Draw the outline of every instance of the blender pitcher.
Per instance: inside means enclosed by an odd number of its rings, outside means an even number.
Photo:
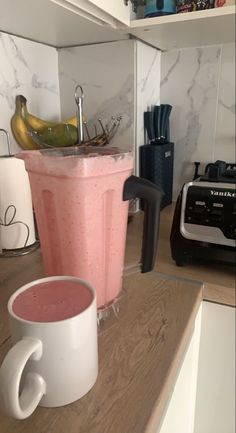
[[[48,276],[57,275],[64,275],[77,276],[90,282],[96,288],[98,308],[105,306],[116,298],[121,291],[128,215],[128,199],[141,198],[146,202],[144,222],[142,254],[142,272],[149,272],[154,267],[158,235],[160,207],[162,192],[157,186],[146,180],[131,175],[133,170],[133,157],[131,152],[112,148],[102,148],[86,146],[72,147],[19,152],[17,157],[23,159],[29,176],[45,271]]]

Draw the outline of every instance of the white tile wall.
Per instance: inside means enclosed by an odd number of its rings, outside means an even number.
[[[62,116],[67,117],[75,110],[74,89],[77,84],[82,85],[84,92],[84,109],[86,118],[92,125],[99,117],[107,121],[111,115],[122,115],[123,118],[118,132],[112,141],[110,145],[136,150],[136,172],[138,172],[138,147],[144,143],[143,113],[147,108],[160,102],[160,62],[161,52],[139,41],[129,40],[59,50],[59,73]]]
[[[214,155],[214,160],[218,159],[230,161],[235,161],[235,109],[235,44],[229,44],[222,46],[221,57],[221,66],[219,80],[218,101],[217,108],[216,127],[216,131]]]
[[[235,130],[234,126],[235,106],[234,55],[235,44],[228,44],[223,46],[216,46],[169,51],[162,54],[161,77],[161,102],[173,104],[173,110],[171,116],[171,137],[175,144],[174,196],[176,198],[184,182],[191,180],[194,172],[193,161],[199,161],[204,163],[221,159],[231,161],[235,161]]]
[[[134,59],[134,41],[130,40],[100,44],[77,47],[59,50],[59,75],[62,115],[62,117],[67,117],[77,110],[74,99],[74,91],[77,84],[82,85],[84,92],[84,111],[91,135],[94,131],[93,124],[98,124],[97,119],[100,117],[105,124],[113,116],[123,115],[120,127],[116,135],[110,145],[117,146],[121,148],[133,149],[134,137],[134,100],[135,96]]]
[[[84,104],[85,113],[93,125],[99,116],[105,121],[113,115],[123,115],[121,127],[110,145],[135,149],[138,158],[138,147],[144,143],[143,112],[152,105],[170,102],[173,106],[171,117],[171,137],[175,144],[175,161],[174,196],[176,197],[183,183],[191,179],[194,171],[193,162],[198,160],[204,163],[218,159],[235,160],[235,44],[170,51],[163,54],[139,41],[131,40],[121,41],[57,50],[53,48],[10,35],[0,33],[0,127],[10,131],[10,120],[15,110],[15,95],[22,94],[27,98],[29,111],[40,117],[50,120],[69,117],[75,113],[74,89],[77,83],[83,85],[85,97]],[[0,136],[0,155],[5,153],[4,138]],[[11,135],[12,151],[19,151],[18,147]],[[160,78],[161,80],[161,99],[160,96]]]
[[[27,98],[29,111],[39,117],[49,120],[56,120],[60,118],[60,103],[58,73],[58,62],[56,49],[7,34],[0,33],[0,128],[4,128],[10,132],[11,144],[14,153],[20,149],[12,136],[10,128],[10,120],[15,110],[15,95],[22,94]],[[6,152],[4,143],[5,137],[1,133],[0,140],[0,155],[5,154]]]
[[[137,105],[136,136],[136,141],[137,155],[136,162],[138,171],[139,159],[138,147],[145,144],[144,135],[144,130],[143,113],[152,107],[152,106],[160,104],[160,89],[161,67],[161,52],[143,43],[138,41],[137,44],[136,78],[137,82],[136,89],[137,100],[136,107]]]

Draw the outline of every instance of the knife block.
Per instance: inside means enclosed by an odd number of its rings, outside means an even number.
[[[160,187],[164,193],[161,204],[161,209],[168,205],[172,203],[173,178],[174,156],[174,143],[166,143],[164,144],[150,144],[144,145],[140,147],[140,176],[149,180]],[[141,204],[141,208],[143,208],[142,203]]]

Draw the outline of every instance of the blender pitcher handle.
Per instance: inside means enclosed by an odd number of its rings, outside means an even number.
[[[144,273],[151,271],[154,267],[156,256],[158,240],[159,228],[160,210],[161,200],[163,193],[159,187],[153,183],[145,179],[137,177],[132,175],[125,181],[123,193],[123,201],[139,198],[144,201],[144,210],[143,233],[141,260],[141,272]]]

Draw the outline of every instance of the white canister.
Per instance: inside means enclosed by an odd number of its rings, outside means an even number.
[[[10,154],[9,141],[8,142],[9,155],[0,156],[0,250],[12,250],[26,247],[35,243],[35,230],[33,212],[31,193],[28,175],[25,169],[24,162],[16,158]],[[7,131],[0,129],[1,132],[5,132],[8,135]]]
[[[66,405],[77,400],[86,394],[92,387],[97,379],[98,371],[97,324],[96,293],[90,284],[79,278],[67,276],[56,276],[39,279],[23,286],[12,295],[8,303],[12,339],[15,344],[7,354],[0,369],[0,407],[8,415],[18,419],[24,419],[31,415],[38,405],[46,407],[57,407]],[[15,314],[13,310],[13,303],[19,294],[42,283],[52,282],[75,282],[79,286],[83,285],[91,294],[89,303],[82,312],[72,317],[63,320],[52,322],[35,322],[23,319]]]

